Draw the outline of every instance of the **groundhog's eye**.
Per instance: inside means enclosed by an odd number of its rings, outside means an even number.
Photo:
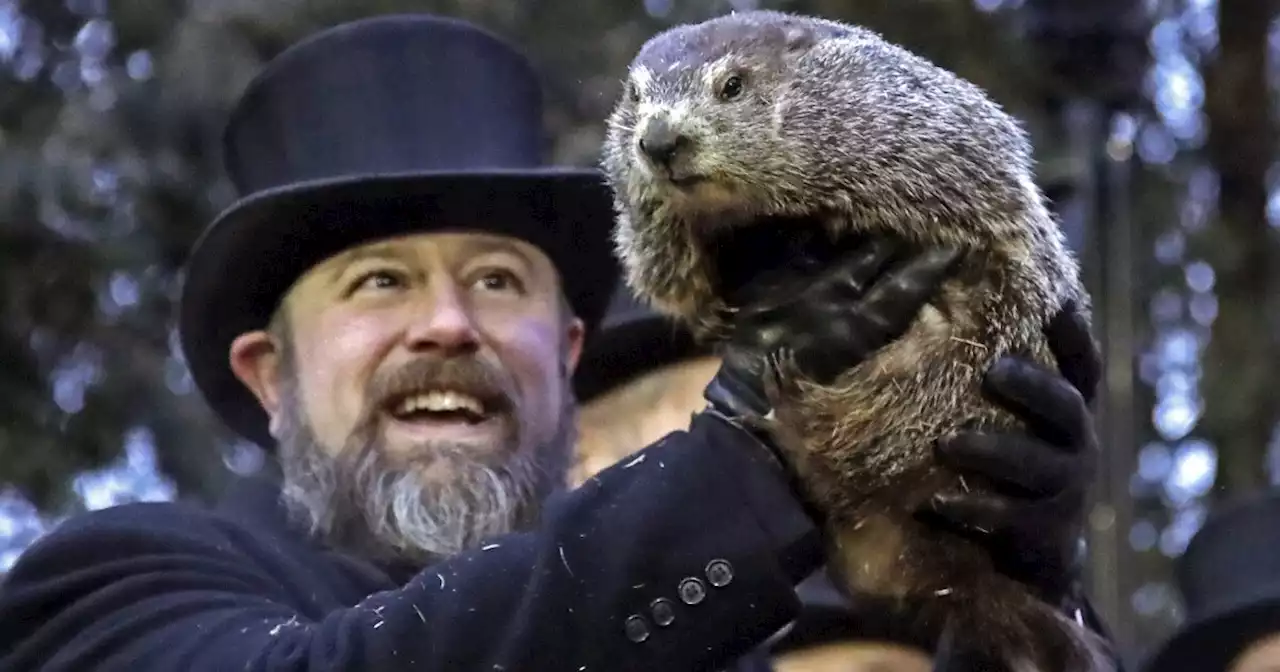
[[[719,95],[722,100],[731,100],[738,97],[742,93],[744,86],[743,78],[737,75],[733,75],[726,79],[720,86]]]

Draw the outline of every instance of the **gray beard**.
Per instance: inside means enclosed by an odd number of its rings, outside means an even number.
[[[504,440],[510,444],[496,454],[506,456],[503,464],[482,464],[466,447],[439,443],[423,446],[407,459],[392,461],[382,443],[376,416],[357,427],[336,457],[319,444],[302,412],[295,386],[289,381],[283,391],[277,448],[283,475],[282,498],[293,519],[313,537],[334,548],[373,562],[423,567],[474,547],[493,537],[536,526],[544,498],[563,488],[576,431],[574,398],[568,392],[555,435],[549,442],[533,448],[520,445],[522,432],[514,427]],[[433,471],[447,476],[424,481],[425,465],[443,462]]]

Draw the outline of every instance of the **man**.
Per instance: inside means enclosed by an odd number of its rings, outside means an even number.
[[[584,350],[574,381],[580,406],[578,454],[571,482],[579,485],[599,471],[635,453],[667,433],[687,427],[690,416],[706,405],[701,392],[719,369],[720,360],[708,347],[695,343],[687,330],[640,304],[625,287],[618,288],[599,331]],[[803,606],[795,622],[768,643],[775,672],[857,672],[863,670],[893,670],[897,672],[931,672],[930,644],[894,615],[890,608],[867,598],[854,605],[838,593],[824,572],[817,572],[796,587]]]
[[[1271,491],[1232,502],[1211,514],[1176,562],[1177,585],[1186,607],[1184,623],[1143,665],[1144,672],[1269,672],[1280,669],[1280,554],[1280,492]]]
[[[192,254],[179,318],[184,351],[199,389],[230,426],[279,452],[282,484],[245,483],[214,511],[177,504],[134,504],[70,520],[23,554],[0,593],[0,669],[173,671],[278,670],[711,670],[731,664],[795,617],[798,605],[793,586],[821,563],[821,537],[772,444],[743,427],[769,410],[757,400],[761,382],[726,364],[707,388],[712,407],[629,462],[606,470],[577,491],[562,491],[573,439],[572,370],[609,297],[617,270],[608,260],[609,197],[595,173],[542,166],[538,88],[528,63],[500,40],[468,24],[411,14],[354,22],[314,36],[277,57],[250,86],[231,115],[225,139],[226,168],[243,197],[212,224]],[[877,240],[821,273],[774,312],[733,331],[734,347],[744,359],[767,354],[761,340],[822,316],[829,331],[806,333],[805,351],[827,368],[805,373],[827,379],[897,337],[942,280],[956,255],[929,251],[892,269],[894,246]],[[1017,566],[1015,559],[1066,557],[1060,505],[1033,501],[956,499],[935,502],[929,511],[956,519],[951,528],[994,527],[990,546],[1012,572],[1057,591],[1061,568]],[[1074,429],[1088,427],[1082,403],[1069,384],[1006,359],[991,374],[1024,405],[1075,414]],[[973,436],[966,451],[986,460],[1031,438]]]

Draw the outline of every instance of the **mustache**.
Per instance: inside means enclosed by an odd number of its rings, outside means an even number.
[[[367,411],[371,414],[407,396],[432,390],[450,390],[473,397],[483,404],[486,414],[495,415],[512,414],[516,409],[515,384],[511,377],[499,367],[473,356],[457,357],[423,356],[394,369],[375,376],[370,382],[367,398],[371,404]]]

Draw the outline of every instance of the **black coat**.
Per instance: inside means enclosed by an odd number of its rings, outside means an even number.
[[[278,502],[278,490],[264,482],[241,484],[216,511],[175,503],[134,503],[72,518],[28,549],[0,589],[0,671],[17,672],[36,669],[75,672],[204,672],[310,670],[519,671],[706,670],[763,664],[739,660],[796,617],[800,605],[793,586],[822,563],[817,531],[766,451],[713,416],[698,416],[688,432],[678,432],[549,502],[538,530],[505,536],[418,573],[400,575],[313,544],[287,525]]]

